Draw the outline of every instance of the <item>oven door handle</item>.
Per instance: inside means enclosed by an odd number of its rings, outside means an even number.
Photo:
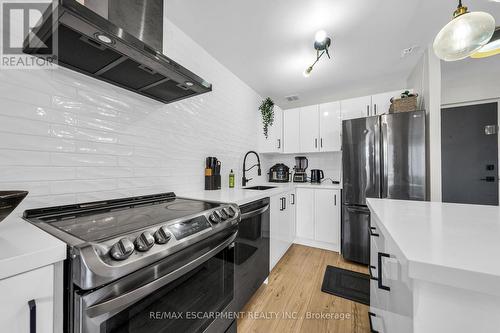
[[[256,210],[252,211],[242,214],[241,215],[241,220],[253,217],[261,214],[268,210],[270,206],[267,203],[267,205],[263,207]]]
[[[229,246],[235,239],[238,232],[234,232],[231,236],[217,246],[194,260],[164,276],[129,292],[114,298],[88,307],[85,311],[88,316],[92,318],[111,312],[119,308],[126,306],[139,300],[158,289],[175,280],[191,270],[207,261],[213,257],[223,249]]]

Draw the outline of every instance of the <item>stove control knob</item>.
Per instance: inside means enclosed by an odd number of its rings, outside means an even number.
[[[134,244],[127,238],[122,238],[116,243],[111,247],[110,254],[111,257],[116,260],[123,260],[129,257],[134,251]]]
[[[229,217],[225,212],[223,209],[219,210],[218,212],[221,217],[222,221],[224,221],[228,219]]]
[[[166,226],[161,226],[154,234],[155,242],[158,244],[165,244],[170,240],[171,236],[171,235]]]
[[[154,245],[155,241],[155,239],[151,233],[147,231],[146,231],[137,237],[134,243],[135,247],[138,251],[143,252],[147,251]]]
[[[216,211],[214,211],[210,216],[209,218],[212,223],[216,224],[220,222],[221,222],[221,218],[220,214]]]
[[[226,207],[225,209],[224,207],[224,211],[230,218],[231,216],[231,218],[235,216],[235,212],[233,208],[231,207]]]

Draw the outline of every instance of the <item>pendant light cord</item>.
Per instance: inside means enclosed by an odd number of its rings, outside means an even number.
[[[457,8],[459,8],[463,7],[462,4],[462,0],[459,0],[459,4]]]

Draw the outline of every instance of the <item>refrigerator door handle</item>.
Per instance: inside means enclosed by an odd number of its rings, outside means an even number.
[[[388,194],[388,169],[387,164],[388,156],[388,152],[387,131],[388,133],[387,124],[387,120],[384,118],[387,116],[382,116],[381,121],[381,141],[380,139],[381,152],[380,169],[381,171],[380,176],[381,174],[380,186],[381,198],[387,198]]]
[[[359,208],[350,206],[346,206],[347,211],[352,212],[354,212],[369,215],[370,213],[369,209],[365,208]]]

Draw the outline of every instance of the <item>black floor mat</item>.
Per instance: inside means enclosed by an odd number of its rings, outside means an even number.
[[[321,289],[324,292],[364,304],[369,306],[370,302],[370,280],[369,275],[343,269],[331,266],[327,266]]]

